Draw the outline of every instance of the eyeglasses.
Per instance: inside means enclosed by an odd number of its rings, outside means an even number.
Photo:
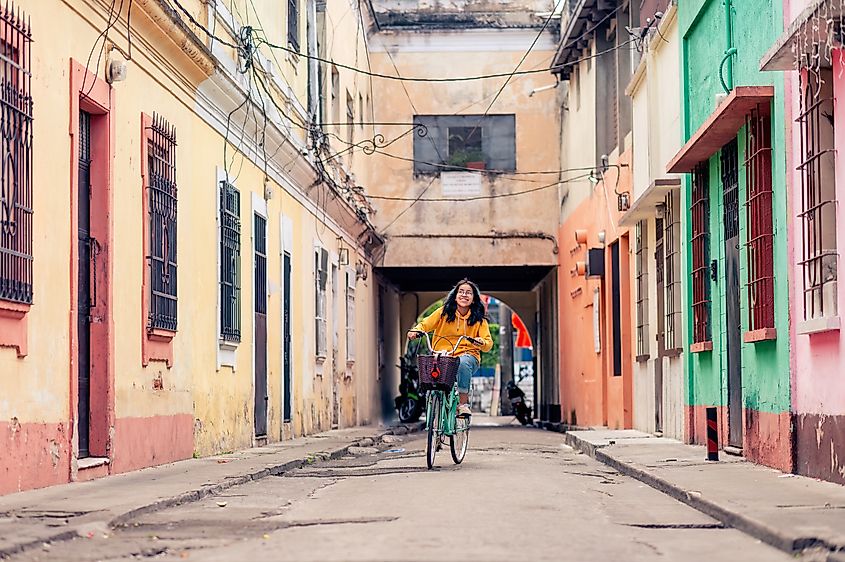
[[[473,296],[473,291],[471,290],[460,290],[456,292],[458,296]]]

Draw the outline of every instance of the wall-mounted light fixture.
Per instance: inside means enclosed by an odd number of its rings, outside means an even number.
[[[337,240],[339,248],[338,251],[338,261],[341,266],[349,265],[349,248],[345,247],[344,242],[342,237],[338,237]]]
[[[577,244],[582,245],[587,244],[588,235],[588,231],[585,229],[576,229],[575,232],[575,237]]]

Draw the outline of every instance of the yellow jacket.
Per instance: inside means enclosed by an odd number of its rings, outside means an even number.
[[[469,311],[464,317],[456,312],[455,322],[448,322],[446,317],[443,313],[443,307],[440,307],[416,325],[413,329],[428,332],[433,332],[432,345],[435,350],[442,351],[451,351],[461,336],[481,339],[484,343],[480,347],[462,338],[454,355],[470,354],[480,361],[480,351],[488,352],[494,347],[488,324],[486,319],[468,326]]]

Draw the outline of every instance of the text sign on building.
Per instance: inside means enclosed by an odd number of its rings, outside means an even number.
[[[442,172],[440,176],[442,193],[443,196],[454,197],[477,196],[482,194],[482,179],[480,173],[472,172]]]

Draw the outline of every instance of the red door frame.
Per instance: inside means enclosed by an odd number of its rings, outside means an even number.
[[[111,279],[112,271],[113,224],[112,161],[114,154],[114,121],[111,117],[114,106],[114,92],[106,82],[98,78],[77,61],[70,59],[69,127],[70,143],[70,198],[69,202],[70,222],[70,310],[69,327],[70,333],[69,412],[70,426],[69,439],[74,458],[78,455],[77,421],[78,393],[77,366],[78,344],[76,299],[77,295],[78,253],[76,238],[78,223],[78,198],[79,110],[91,113],[91,235],[100,243],[92,281],[96,295],[91,314],[91,384],[89,449],[92,456],[111,458],[112,445],[110,435],[115,420],[114,403],[114,336],[112,308],[113,294]]]

